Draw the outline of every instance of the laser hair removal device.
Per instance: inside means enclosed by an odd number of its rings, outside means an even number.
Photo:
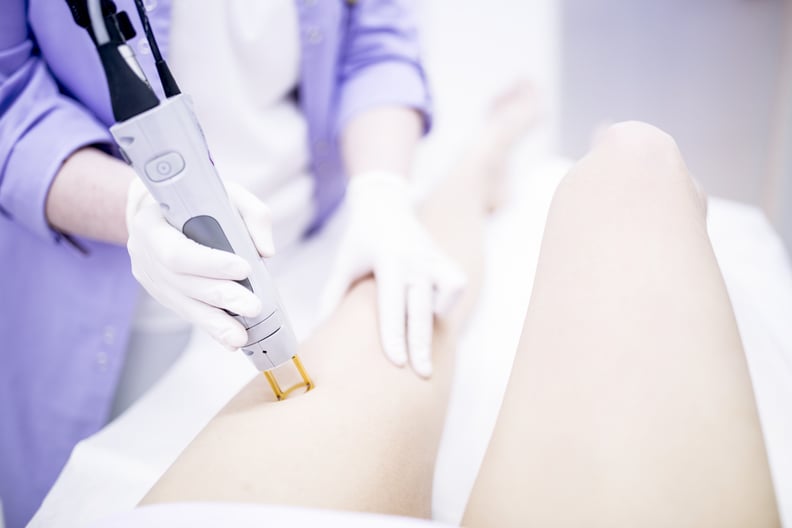
[[[190,239],[214,249],[235,253],[249,262],[252,274],[240,283],[258,296],[264,306],[260,316],[253,318],[232,314],[246,329],[249,341],[241,350],[266,377],[277,398],[282,399],[301,387],[310,390],[314,385],[296,354],[297,341],[272,280],[250,237],[239,213],[232,204],[212,161],[204,136],[188,96],[181,93],[160,52],[147,18],[142,0],[134,1],[151,49],[166,98],[163,102],[155,95],[126,40],[135,36],[134,28],[125,12],[117,12],[113,2],[101,0],[67,0],[75,21],[87,29],[96,45],[107,79],[116,123],[110,130],[123,156],[159,204],[166,220]],[[285,390],[281,389],[271,370],[289,361],[293,362],[303,381]]]

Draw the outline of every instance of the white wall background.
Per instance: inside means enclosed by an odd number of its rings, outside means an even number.
[[[426,146],[431,153],[419,165],[423,171],[443,171],[480,121],[490,100],[517,79],[526,77],[534,81],[540,93],[544,114],[541,129],[533,134],[529,148],[537,152],[555,151],[557,147],[559,92],[558,68],[560,63],[559,17],[561,5],[555,0],[425,0],[415,3],[421,10],[423,26],[424,58],[434,93],[436,127]]]
[[[442,173],[485,110],[487,101],[517,76],[526,76],[536,81],[544,102],[545,120],[540,132],[534,135],[529,148],[538,153],[559,153],[576,159],[585,152],[594,130],[599,124],[627,119],[643,119],[669,131],[678,141],[690,167],[709,193],[763,207],[792,250],[792,82],[792,1],[788,0],[452,0],[423,0],[416,3],[423,13],[426,60],[435,94],[437,126],[426,148],[432,153],[420,159],[419,172]]]
[[[784,155],[792,147],[788,104],[792,93],[782,84],[784,61],[789,69],[789,51],[784,56],[784,25],[789,28],[790,2],[778,0],[562,0],[561,143],[564,155],[577,157],[585,151],[593,128],[599,123],[629,119],[644,120],[662,127],[677,139],[690,169],[710,194],[764,207],[781,231],[785,232],[788,248],[792,248],[792,196],[782,200],[784,192],[792,194],[792,166]],[[779,163],[786,158],[783,180]]]
[[[768,214],[780,231],[788,251],[792,256],[792,2],[787,0],[784,5],[783,40],[780,65],[779,83],[773,117],[775,124],[771,148],[770,171],[770,181],[765,190],[763,203]]]

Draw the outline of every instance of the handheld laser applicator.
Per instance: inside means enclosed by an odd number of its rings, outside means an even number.
[[[274,284],[249,235],[241,216],[232,204],[211,159],[206,142],[188,96],[181,93],[160,53],[141,0],[134,1],[153,54],[166,99],[159,102],[126,42],[135,33],[125,12],[116,12],[114,4],[105,0],[67,0],[77,23],[87,29],[95,43],[107,78],[116,123],[110,130],[122,154],[159,204],[167,221],[189,238],[208,247],[237,254],[249,262],[252,274],[241,283],[259,297],[264,307],[259,317],[250,318],[232,314],[246,329],[249,341],[242,349],[257,369],[263,371],[278,399],[286,397],[292,390],[303,387],[310,391],[313,385],[297,356],[297,341],[277,294]],[[282,391],[270,370],[292,360],[304,382]]]

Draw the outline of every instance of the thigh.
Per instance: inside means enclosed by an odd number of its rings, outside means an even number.
[[[703,203],[671,138],[646,125],[631,123],[614,126],[562,182],[551,206],[530,304],[518,352],[498,422],[466,511],[464,525],[668,525],[759,526],[778,524],[775,502],[748,372],[726,290],[708,240]]]
[[[317,385],[311,392],[273,404],[271,394],[263,376],[257,376],[199,434],[145,497],[142,503],[198,501],[244,501],[429,517],[433,469],[444,417],[452,371],[454,343],[460,327],[476,299],[481,266],[482,203],[473,186],[465,182],[466,174],[463,170],[445,183],[448,187],[434,194],[423,209],[423,220],[441,248],[461,265],[468,275],[469,284],[451,315],[436,323],[432,344],[434,372],[430,380],[420,379],[409,367],[398,369],[386,360],[380,346],[375,283],[370,279],[363,280],[350,291],[336,312],[308,339],[300,345],[299,354]]]

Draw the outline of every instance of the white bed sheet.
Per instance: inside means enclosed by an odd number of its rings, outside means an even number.
[[[488,265],[482,297],[459,348],[456,377],[436,472],[434,510],[437,519],[456,524],[460,519],[498,411],[530,293],[545,218],[552,194],[568,163],[562,160],[531,161],[523,158],[513,173],[527,175],[513,182],[515,200],[489,222],[486,247]],[[158,384],[118,420],[76,447],[69,462],[29,526],[81,527],[110,514],[131,509],[191,438],[254,373],[242,355],[228,355],[203,334],[196,332],[185,354]],[[709,220],[711,237],[734,305],[753,377],[779,502],[787,526],[792,526],[792,296],[792,268],[779,239],[761,213],[755,208],[715,199],[710,202]],[[339,225],[332,225],[323,236],[277,265],[278,283],[299,334],[305,335],[311,329],[318,281],[322,280],[322,261],[314,256],[332,249]],[[475,353],[483,349],[489,351],[485,361]]]
[[[298,528],[366,528],[375,526],[379,528],[453,528],[448,524],[442,524],[438,522],[406,517],[376,514],[242,503],[176,503],[153,505],[120,514],[104,520],[90,528],[213,528],[222,527],[245,528],[279,527]]]

